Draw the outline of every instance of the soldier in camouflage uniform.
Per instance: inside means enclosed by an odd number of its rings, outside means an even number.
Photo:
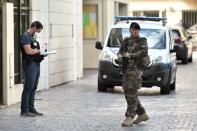
[[[143,121],[145,121],[149,119],[147,114],[146,113],[138,98],[138,90],[141,86],[142,81],[141,74],[142,76],[142,71],[139,66],[140,62],[144,56],[148,54],[148,49],[147,42],[146,38],[143,38],[139,36],[140,28],[139,24],[135,22],[132,22],[130,26],[130,31],[131,35],[129,38],[125,38],[124,41],[121,46],[118,53],[118,63],[122,63],[123,73],[123,87],[127,104],[127,109],[125,114],[126,118],[123,122],[121,126],[131,126],[134,124],[138,124]],[[133,120],[136,114],[138,115],[137,119],[135,121]]]

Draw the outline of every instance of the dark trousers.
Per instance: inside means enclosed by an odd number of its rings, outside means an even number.
[[[35,111],[34,104],[35,97],[35,93],[37,89],[39,79],[40,75],[40,64],[38,63],[27,64],[27,63],[24,59],[23,62],[23,68],[25,75],[25,81],[24,88],[22,93],[21,104],[21,112],[25,112],[29,111],[31,112]]]

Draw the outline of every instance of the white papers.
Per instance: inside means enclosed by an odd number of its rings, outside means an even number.
[[[52,54],[56,54],[56,51],[50,51],[46,52],[40,52],[40,55],[42,55],[46,56]]]

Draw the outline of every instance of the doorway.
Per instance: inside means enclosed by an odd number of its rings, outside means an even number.
[[[3,52],[2,38],[2,19],[3,21],[2,14],[2,3],[5,2],[10,2],[14,4],[14,53],[15,59],[14,64],[14,68],[15,84],[21,83],[24,77],[23,77],[21,65],[21,59],[20,48],[18,43],[18,39],[22,32],[24,32],[28,27],[30,22],[29,21],[29,11],[30,7],[29,0],[22,0],[24,1],[18,0],[0,0],[0,105],[3,104],[3,67],[3,61],[2,56],[3,58],[2,50]]]
[[[14,63],[14,70],[15,84],[23,83],[24,81],[24,75],[22,69],[22,64],[21,57],[20,48],[18,43],[20,35],[25,31],[26,31],[29,26],[30,21],[29,12],[30,7],[29,0],[24,0],[22,1],[18,0],[13,2],[14,6],[14,54],[15,58]]]

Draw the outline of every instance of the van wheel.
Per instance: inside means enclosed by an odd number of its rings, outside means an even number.
[[[191,56],[188,60],[188,62],[191,62],[192,64],[193,59],[192,54]]]
[[[100,82],[99,77],[98,79],[98,91],[101,92],[106,92],[107,90],[107,85]]]
[[[173,83],[171,84],[170,85],[170,90],[175,90],[176,88],[176,76],[175,79]]]
[[[188,62],[188,58],[187,57],[182,59],[182,64],[187,64]]]
[[[160,90],[160,94],[170,94],[170,82],[171,76],[169,76],[168,81],[166,85],[161,87]]]
[[[114,85],[109,85],[106,87],[110,88],[114,88]]]
[[[168,85],[164,86],[162,86],[160,90],[160,94],[170,94],[170,86]]]

